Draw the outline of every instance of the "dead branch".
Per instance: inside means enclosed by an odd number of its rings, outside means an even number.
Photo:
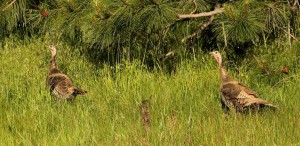
[[[286,33],[287,33],[287,35],[297,41],[299,41],[297,38],[283,28],[277,25],[276,26],[282,30]]]
[[[220,23],[222,24],[222,30],[224,38],[224,47],[227,48],[227,40],[225,28],[224,22]]]
[[[208,12],[204,12],[196,14],[178,14],[179,19],[194,18],[204,17],[211,16],[218,14],[224,13],[225,12],[224,8],[221,8],[217,7],[212,11]]]
[[[296,7],[296,5],[300,6],[300,5],[298,0],[295,0],[293,6],[294,7]]]
[[[1,10],[4,11],[13,5],[16,1],[17,0],[13,0],[12,2],[7,5],[4,9]]]
[[[156,5],[160,5],[158,4],[160,3],[155,0],[151,0],[152,3]]]
[[[189,14],[194,14],[197,10],[197,5],[196,0],[193,0],[193,2],[195,6],[194,10]]]
[[[205,12],[197,14],[192,14],[182,15],[178,15],[180,19],[189,18],[195,18],[200,17],[211,16],[209,20],[207,22],[200,24],[200,29],[195,32],[192,34],[182,39],[181,41],[184,42],[188,39],[189,39],[195,36],[201,32],[203,30],[209,25],[211,24],[214,19],[214,16],[217,14],[223,13],[224,11],[224,9],[219,7],[221,6],[218,4],[216,5],[214,10],[210,12]]]
[[[128,0],[121,0],[123,3],[124,4],[128,6],[129,6]]]
[[[127,0],[121,0],[126,6],[128,4]]]
[[[214,19],[214,15],[212,15],[208,21],[204,23],[203,22],[200,26],[200,29],[188,36],[182,39],[181,42],[185,42],[186,40],[194,37],[207,27],[207,26],[211,24]]]
[[[168,52],[165,56],[166,58],[173,57],[175,53],[173,52],[175,51],[172,51]]]

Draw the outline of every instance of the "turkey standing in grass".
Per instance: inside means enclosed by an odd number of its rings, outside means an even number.
[[[222,107],[227,111],[228,111],[233,108],[234,108],[236,112],[245,112],[247,108],[253,111],[256,111],[263,107],[268,106],[268,107],[277,108],[274,105],[264,100],[258,98],[257,94],[252,90],[241,84],[230,77],[225,69],[223,68],[222,63],[222,59],[221,54],[217,51],[212,51],[214,52],[210,52],[210,53],[216,60],[218,64],[219,68],[221,83],[221,88],[220,86],[221,93],[221,97]]]
[[[87,92],[74,86],[72,82],[68,76],[60,72],[57,66],[56,61],[56,53],[57,51],[55,46],[51,45],[49,47],[51,51],[52,56],[51,57],[49,70],[50,70],[49,74],[46,81],[47,83],[47,85],[50,89],[50,93],[51,95],[56,97],[59,99],[66,99],[69,101],[70,101],[75,99],[77,95],[83,95]]]

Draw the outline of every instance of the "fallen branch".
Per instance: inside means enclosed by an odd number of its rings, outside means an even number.
[[[16,1],[17,0],[13,0],[12,2],[7,5],[4,9],[1,10],[4,11],[13,5]]]

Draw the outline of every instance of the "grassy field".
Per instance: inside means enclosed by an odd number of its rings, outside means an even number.
[[[255,90],[261,98],[266,99],[280,108],[275,112],[268,111],[256,114],[250,114],[246,116],[233,114],[227,119],[221,109],[219,93],[219,76],[215,60],[206,53],[200,53],[198,61],[184,61],[177,68],[177,72],[172,75],[168,75],[156,70],[148,71],[146,67],[137,62],[112,67],[107,65],[98,69],[84,57],[64,44],[56,44],[58,51],[58,63],[61,70],[70,76],[75,84],[89,92],[86,96],[80,96],[73,102],[53,101],[45,85],[45,81],[48,71],[50,52],[44,42],[37,40],[22,43],[13,39],[3,41],[0,46],[0,145],[97,145],[300,145],[300,56],[300,44],[296,45],[291,48],[276,49],[271,47],[267,49],[257,48],[256,58],[267,62],[270,69],[280,69],[285,65],[289,66],[290,71],[288,75],[277,72],[272,72],[268,75],[264,75],[255,59],[250,57],[229,70],[230,74],[236,79]],[[141,123],[140,102],[151,97],[150,101],[151,127],[146,132]],[[235,63],[227,61],[226,56],[224,60],[226,66]]]

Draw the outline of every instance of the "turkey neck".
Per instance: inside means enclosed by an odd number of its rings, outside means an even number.
[[[234,81],[228,74],[226,70],[223,66],[222,63],[219,63],[219,71],[220,75],[221,85],[225,84],[225,83]]]
[[[49,67],[51,73],[52,70],[59,70],[57,69],[56,58],[56,54],[52,56],[50,62],[50,69]]]

